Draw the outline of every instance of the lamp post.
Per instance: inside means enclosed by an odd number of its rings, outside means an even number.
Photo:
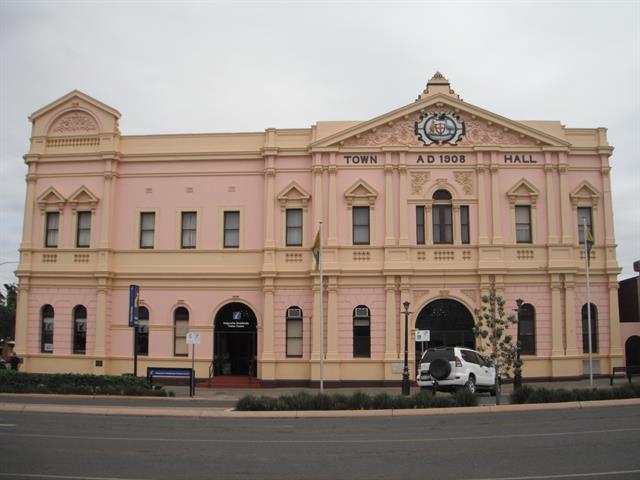
[[[402,377],[402,395],[410,396],[410,382],[409,378],[408,357],[408,321],[410,301],[404,301],[403,304],[404,310],[404,314],[405,318],[404,339],[404,365]]]
[[[520,297],[516,301],[517,306],[516,310],[517,314],[517,322],[516,327],[517,327],[516,350],[516,359],[514,373],[514,389],[519,389],[522,385],[522,378],[520,356],[521,345],[520,338],[520,315],[523,301]]]

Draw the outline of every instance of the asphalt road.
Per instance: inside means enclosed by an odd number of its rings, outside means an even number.
[[[224,479],[380,479],[403,478],[438,479],[571,479],[640,479],[640,406],[620,406],[585,409],[432,416],[274,419],[135,417],[0,412],[0,479]]]

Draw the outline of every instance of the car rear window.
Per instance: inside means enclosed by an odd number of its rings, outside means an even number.
[[[454,349],[435,349],[433,350],[427,350],[424,354],[422,361],[424,363],[431,363],[434,359],[441,358],[445,359],[449,361],[454,361]]]

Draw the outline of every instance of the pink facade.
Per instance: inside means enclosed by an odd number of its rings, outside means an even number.
[[[617,299],[615,244],[609,173],[610,148],[605,129],[569,129],[556,122],[515,122],[461,101],[442,76],[434,76],[416,102],[365,122],[320,122],[310,128],[239,134],[123,136],[118,129],[119,112],[76,91],[34,113],[31,150],[25,157],[29,169],[24,236],[21,251],[17,346],[28,370],[121,373],[131,370],[133,331],[128,322],[129,284],[141,285],[140,303],[150,315],[140,358],[141,366],[181,366],[191,362],[183,353],[181,326],[201,334],[202,342],[195,350],[197,376],[247,374],[271,384],[318,381],[321,349],[326,361],[326,380],[336,382],[397,382],[404,347],[402,301],[411,301],[410,337],[416,332],[418,315],[431,304],[462,306],[469,314],[479,307],[481,295],[493,288],[503,295],[511,312],[518,297],[535,310],[533,351],[524,353],[526,377],[577,377],[584,374],[582,308],[586,301],[584,256],[577,219],[588,216],[595,241],[591,262],[591,302],[597,307],[597,359],[601,374],[623,361]],[[459,338],[468,342],[471,326],[432,331],[433,345]],[[320,221],[323,225],[323,287],[311,251]],[[86,333],[75,336],[73,310],[78,304],[87,308]],[[43,306],[54,307],[52,343],[43,334]],[[454,124],[463,133],[452,142],[445,131]],[[428,120],[437,141],[418,129]],[[86,340],[84,351],[76,354],[78,338]],[[90,214],[90,225],[82,227],[79,219]],[[80,245],[81,234],[89,237],[88,245]],[[412,358],[417,347],[412,341],[408,347]],[[321,300],[324,331],[320,331]]]

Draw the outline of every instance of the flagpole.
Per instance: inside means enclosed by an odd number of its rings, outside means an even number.
[[[592,343],[591,310],[590,281],[589,274],[590,258],[590,252],[588,246],[588,237],[586,220],[584,217],[583,220],[584,250],[585,262],[586,284],[587,294],[587,313],[588,343],[589,365],[589,370],[590,388],[593,388],[593,366]]]
[[[323,264],[322,260],[323,234],[322,222],[319,222],[319,250],[318,257],[320,276],[320,318],[320,393],[323,393],[324,387],[324,322],[324,310],[323,306],[324,300],[323,277]]]

